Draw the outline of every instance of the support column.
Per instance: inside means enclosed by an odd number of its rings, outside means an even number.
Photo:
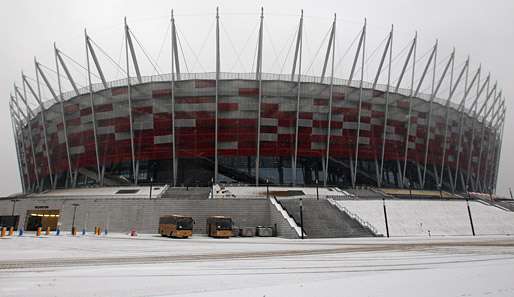
[[[23,154],[21,153],[19,147],[18,132],[19,126],[16,121],[14,114],[13,108],[11,103],[10,102],[9,107],[11,118],[11,123],[13,130],[13,135],[15,142],[19,173],[20,173],[20,178],[22,185],[22,189],[23,193],[28,193],[27,189],[29,185],[25,177],[28,177],[28,171],[26,166],[26,162],[24,160],[24,151]],[[24,164],[24,166],[21,165]]]
[[[17,100],[18,96],[23,97],[20,92],[18,88],[14,84],[15,93],[14,98],[10,98],[15,104],[19,113],[25,118],[28,129],[28,139],[31,150],[32,157],[33,163],[33,168],[35,176],[36,188],[39,189],[40,187],[39,176],[37,168],[37,164],[35,154],[35,150],[33,141],[32,136],[31,121],[30,116],[23,112],[19,105]],[[22,128],[22,135],[23,133],[23,126]]]
[[[377,186],[380,187],[382,186],[383,172],[385,152],[385,148],[387,135],[387,130],[389,107],[389,100],[391,77],[392,51],[393,35],[393,31],[394,27],[392,25],[388,40],[386,44],[385,48],[373,85],[372,89],[374,90],[378,81],[387,53],[389,52],[388,71],[387,83],[385,97],[385,112],[384,119],[383,132],[381,152],[381,158],[380,167],[377,173],[378,173]],[[400,180],[400,183],[403,183],[403,180]]]
[[[258,108],[257,131],[257,144],[256,165],[255,171],[256,173],[256,186],[260,185],[259,184],[260,154],[260,140],[261,122],[262,88],[262,54],[263,32],[263,8],[261,8],[260,24],[259,33],[258,50],[257,59],[256,80],[258,80],[259,87],[258,102]]]
[[[73,175],[73,169],[71,163],[71,159],[70,148],[68,138],[67,125],[65,117],[64,102],[61,83],[60,72],[59,61],[58,63],[59,52],[54,42],[54,50],[57,76],[59,95],[58,101],[60,105],[63,127],[64,137],[66,149],[68,168],[68,176],[70,184],[73,185],[73,180],[75,179]],[[77,96],[79,95],[77,88],[75,91]],[[63,61],[61,59],[61,64],[64,65]],[[72,76],[67,77],[70,79]]]
[[[494,171],[494,177],[493,181],[494,181],[491,186],[494,188],[494,192],[496,192],[496,188],[498,176],[499,165],[501,154],[503,141],[503,137],[505,121],[505,117],[506,109],[504,109],[502,115],[501,125],[501,129],[499,133],[498,148],[498,150],[496,160],[496,167]]]
[[[299,124],[300,105],[301,97],[301,78],[302,54],[303,38],[302,40],[303,32],[303,10],[301,10],[301,14],[298,32],[295,54],[295,61],[293,64],[293,68],[292,72],[291,81],[294,81],[294,76],[296,65],[297,53],[298,55],[298,66],[297,89],[297,100],[296,109],[295,132],[295,140],[294,155],[292,167],[293,186],[297,185],[296,184],[297,178],[297,168],[298,146]]]
[[[498,96],[496,96],[496,84],[495,84],[493,97],[495,97],[495,98],[492,104],[488,109],[485,114],[483,118],[483,122],[480,128],[481,132],[480,133],[480,145],[478,158],[477,175],[475,178],[475,184],[480,191],[480,177],[482,161],[483,144],[485,141],[485,136],[487,121],[486,121],[494,107],[495,107],[499,99],[501,98],[502,92],[500,91]]]
[[[136,167],[135,152],[134,138],[133,123],[133,113],[131,93],[130,69],[129,56],[129,50],[130,50],[132,57],[138,80],[141,84],[141,78],[137,64],[134,50],[133,49],[129,28],[125,16],[124,20],[125,36],[125,43],[126,63],[127,85],[127,95],[128,99],[129,119],[131,139],[131,156],[132,160],[133,180],[134,184],[138,185],[138,179]]]
[[[445,114],[445,127],[443,139],[443,146],[441,166],[440,173],[440,179],[438,183],[442,185],[443,183],[444,172],[444,168],[446,160],[446,153],[448,141],[449,116],[450,108],[450,104],[456,89],[459,85],[464,73],[466,73],[466,82],[465,91],[467,88],[467,81],[469,70],[469,57],[468,57],[454,85],[451,84],[448,98],[447,98],[445,106],[446,111]],[[450,181],[451,189],[454,190],[454,185],[452,181],[452,177],[453,176],[449,175]],[[452,65],[451,77],[453,78],[454,61],[453,60]],[[447,169],[450,170],[450,168]]]
[[[218,184],[218,135],[219,125],[218,121],[219,113],[219,89],[220,67],[220,53],[219,30],[219,12],[217,6],[216,11],[216,78],[215,101],[215,163],[214,182]]]
[[[178,159],[176,153],[176,145],[175,116],[175,69],[177,69],[177,79],[181,79],[179,78],[180,72],[179,74],[180,69],[178,65],[179,62],[176,44],[176,32],[174,16],[173,10],[171,10],[171,67],[171,115],[172,147],[172,184],[174,187],[176,186],[177,178]]]
[[[84,30],[85,38],[87,67],[88,77],[89,91],[90,103],[92,115],[92,121],[94,137],[95,145],[95,150],[97,170],[97,181],[102,187],[103,183],[101,179],[100,160],[99,154],[98,141],[96,125],[96,115],[94,103],[93,87],[92,84],[90,67],[89,54],[88,46],[89,42],[89,38],[86,30]]]
[[[40,113],[41,118],[41,122],[43,129],[43,133],[44,147],[47,158],[47,164],[49,171],[50,182],[53,190],[55,187],[55,183],[53,177],[53,173],[51,160],[50,153],[48,145],[46,121],[44,110],[44,106],[42,101],[39,77],[39,74],[37,70],[37,63],[35,59],[34,59],[36,74],[36,80],[38,93],[36,94],[34,90],[27,80],[24,74],[22,72],[22,79],[23,87],[27,86],[39,105],[41,110]]]
[[[501,119],[501,112],[504,108],[505,100],[502,100],[502,102],[494,113],[494,118],[490,122],[490,132],[488,144],[488,148],[486,150],[488,156],[486,162],[484,176],[486,180],[484,184],[489,188],[493,188],[491,182],[492,182],[491,178],[493,173],[491,168],[495,164],[489,164],[495,161],[495,154],[497,147],[497,132],[499,129],[498,125]],[[490,149],[491,144],[493,147],[493,149]]]
[[[488,101],[492,94],[492,91],[491,93],[487,92],[486,94],[487,96],[485,101],[478,113],[474,112],[472,119],[472,134],[469,153],[468,160],[466,180],[466,187],[469,186],[469,182],[471,177],[471,170],[473,153],[475,136],[475,119],[476,119],[480,116]],[[489,91],[490,76],[489,74],[484,85],[477,95],[477,99],[474,105],[475,105],[475,112],[478,107],[478,101],[477,101],[481,94],[486,84]],[[496,89],[496,85],[495,84],[494,89]]]
[[[412,53],[413,57],[412,62],[411,81],[409,95],[408,113],[406,121],[407,122],[407,126],[405,138],[404,155],[403,170],[401,179],[402,183],[402,188],[404,187],[407,167],[407,160],[409,147],[410,135],[411,122],[412,106],[415,78],[416,61],[417,41],[417,31],[414,40],[412,46],[403,68],[399,81],[396,87],[395,92],[397,92],[400,86],[400,83],[409,61],[410,56]],[[412,186],[412,182],[409,176],[409,182]]]
[[[459,131],[457,151],[456,165],[455,174],[455,187],[457,186],[458,180],[459,174],[458,176],[459,171],[460,155],[462,147],[463,128],[464,114],[463,116],[465,104],[467,97],[473,86],[475,82],[478,78],[478,86],[480,83],[480,76],[481,68],[479,67],[470,84],[468,88],[467,83],[467,78],[466,80],[465,89],[465,93],[456,111],[459,113]],[[466,190],[464,182],[462,183],[464,190]],[[455,188],[452,191],[455,192]]]
[[[334,70],[335,54],[335,50],[336,44],[335,40],[336,24],[336,14],[334,14],[334,18],[332,27],[332,31],[329,43],[329,47],[327,49],[327,53],[326,57],[328,58],[330,53],[330,48],[333,42],[332,50],[331,69],[330,85],[329,94],[328,121],[327,136],[326,151],[324,171],[324,186],[327,186],[328,170],[330,155],[331,126],[332,118],[333,91]],[[325,66],[324,68],[320,83],[323,83],[323,78],[325,70]]]
[[[367,22],[365,18],[362,36],[361,34],[362,46],[361,69],[361,73],[359,89],[358,117],[356,138],[355,149],[355,156],[354,171],[352,181],[352,187],[355,188],[357,175],[358,166],[359,150],[360,133],[361,115],[362,106],[363,88],[364,70],[365,62],[365,57],[366,35],[366,28]],[[353,67],[354,66],[356,61],[355,59]],[[351,82],[351,77],[348,81]],[[352,74],[353,72],[353,68],[352,66]]]

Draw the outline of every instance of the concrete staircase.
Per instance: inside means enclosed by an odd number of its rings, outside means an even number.
[[[211,187],[170,187],[162,194],[161,198],[175,199],[186,200],[203,200],[208,199],[211,191]]]
[[[355,237],[371,237],[375,236],[372,231],[345,213],[341,211],[324,199],[320,200],[312,199],[303,199],[303,213],[304,231],[308,238],[332,238]],[[299,226],[300,224],[300,218],[299,199],[280,199],[280,203],[294,219]]]

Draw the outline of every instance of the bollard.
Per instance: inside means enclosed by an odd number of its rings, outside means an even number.
[[[14,228],[12,225],[9,230],[9,236],[13,236],[14,234]]]
[[[74,226],[73,225],[72,229],[71,233],[72,231],[72,236],[76,236],[76,227]]]
[[[42,228],[40,227],[37,228],[37,232],[36,236],[39,236],[37,237],[41,236]]]
[[[50,235],[50,227],[47,227],[46,230],[45,235]]]
[[[58,228],[57,227],[55,235],[58,236],[60,235],[60,229]]]
[[[2,227],[1,230],[0,238],[1,237],[5,237],[6,235],[6,227]]]
[[[24,234],[23,229],[24,228],[20,228],[19,231],[18,236],[21,236],[19,237],[23,236],[23,232]]]

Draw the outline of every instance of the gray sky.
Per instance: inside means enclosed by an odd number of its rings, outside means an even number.
[[[54,41],[68,55],[85,65],[85,52],[83,44],[83,31],[86,27],[93,39],[124,68],[124,57],[121,53],[123,16],[127,16],[130,27],[147,52],[157,63],[162,73],[169,72],[169,37],[167,32],[170,9],[174,8],[180,33],[185,37],[182,45],[188,68],[193,72],[214,71],[214,14],[216,6],[220,6],[221,21],[222,71],[245,72],[251,71],[255,50],[258,15],[261,5],[265,10],[264,51],[263,72],[289,72],[291,56],[286,56],[297,25],[300,8],[305,10],[304,58],[304,71],[308,74],[318,75],[325,46],[322,42],[329,28],[334,13],[337,13],[337,30],[336,77],[347,77],[354,50],[343,55],[359,32],[364,18],[368,20],[368,53],[371,65],[377,61],[384,39],[392,23],[395,27],[394,55],[404,48],[417,30],[420,38],[418,57],[422,56],[437,38],[440,44],[439,62],[443,62],[455,46],[457,55],[456,65],[460,65],[469,53],[473,69],[481,63],[485,71],[491,71],[493,80],[497,80],[507,99],[507,119],[502,152],[498,193],[506,196],[514,174],[513,136],[509,129],[512,125],[512,106],[514,67],[514,4],[512,0],[475,1],[465,0],[436,0],[418,1],[408,0],[386,1],[374,0],[286,1],[96,1],[26,1],[4,1],[0,13],[0,92],[4,97],[0,112],[0,144],[3,148],[0,161],[4,173],[0,185],[0,194],[5,195],[21,190],[8,107],[9,96],[14,80],[20,85],[20,71],[24,70],[28,76],[34,77],[33,59],[35,55],[45,66],[55,69],[52,47]],[[123,74],[103,55],[102,60],[108,81],[121,78]],[[85,85],[84,71],[67,60],[79,84]],[[155,73],[138,48],[143,74]],[[377,67],[371,66],[365,72],[365,79],[371,80]],[[56,76],[47,71],[54,82]],[[401,63],[393,64],[393,71]],[[70,86],[65,84],[64,89],[69,90]]]

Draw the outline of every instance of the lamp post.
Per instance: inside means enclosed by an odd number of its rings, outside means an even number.
[[[151,177],[150,180],[150,186],[149,199],[152,199],[152,195],[153,181],[153,177]]]
[[[469,203],[470,197],[469,191],[469,187],[467,185],[466,189],[467,193],[466,203],[467,205],[468,217],[469,215],[470,224],[472,232],[472,235],[475,236],[475,232],[474,227],[472,216]]]
[[[383,202],[383,210],[385,222],[386,232],[386,236],[389,238],[390,237],[389,232],[388,220],[386,207],[385,202],[385,197],[382,198]]]
[[[212,192],[211,198],[214,199],[214,178],[211,178],[211,182]]]
[[[319,200],[319,196],[318,183],[319,183],[318,179],[315,180],[316,186],[316,194],[317,200]]]
[[[514,199],[511,188],[509,186],[509,191],[511,199],[513,199],[514,201]]]
[[[440,194],[440,198],[443,198],[442,191],[442,186],[439,182],[439,184],[437,184],[437,188]]]
[[[76,203],[75,203],[71,205],[74,207],[73,219],[72,220],[72,235],[75,235],[76,230],[75,225],[76,212],[77,208],[80,205]]]
[[[405,183],[406,187],[407,186],[409,190],[409,196],[411,200],[412,198],[412,186],[410,182],[411,181],[406,180]]]
[[[301,197],[299,200],[300,213],[300,217],[301,233],[301,238],[303,241],[304,237],[304,232],[303,215],[303,202]]]
[[[269,199],[269,179],[266,179],[266,198]]]

